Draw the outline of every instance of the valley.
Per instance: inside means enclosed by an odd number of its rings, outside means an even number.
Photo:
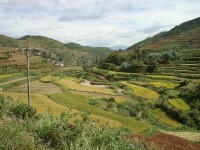
[[[180,143],[188,142],[191,147],[185,146],[186,149],[198,149],[200,141],[200,121],[199,117],[200,113],[200,42],[199,17],[196,24],[193,28],[188,28],[189,24],[193,25],[195,21],[188,22],[179,26],[188,26],[187,31],[175,32],[178,26],[168,32],[161,33],[136,44],[123,51],[115,51],[111,52],[110,49],[103,47],[97,48],[84,46],[74,43],[64,44],[55,40],[39,36],[26,36],[16,39],[0,35],[0,83],[1,95],[14,99],[14,103],[20,103],[27,104],[26,59],[23,48],[29,40],[28,46],[33,47],[30,56],[30,68],[31,106],[37,110],[37,114],[43,116],[52,116],[54,122],[61,115],[60,123],[63,121],[62,114],[66,114],[70,116],[67,121],[72,126],[77,126],[76,122],[81,122],[86,129],[90,125],[94,127],[112,130],[116,130],[124,128],[130,132],[129,136],[124,137],[124,139],[131,139],[133,144],[149,147],[164,149],[171,148],[179,149],[184,149]],[[5,115],[7,119],[1,118],[3,123],[9,121],[9,117]],[[166,139],[165,147],[162,147],[163,142],[158,138]],[[170,138],[179,141],[173,144]],[[3,101],[0,105],[0,115],[2,107]],[[86,125],[80,121],[89,123]],[[2,111],[2,115],[7,113]],[[63,67],[60,63],[64,63]]]

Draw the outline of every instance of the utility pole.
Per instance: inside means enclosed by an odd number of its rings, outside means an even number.
[[[29,70],[29,59],[30,55],[29,52],[30,48],[28,48],[28,45],[25,50],[27,61],[27,86],[28,92],[27,90],[28,94],[28,104],[30,107],[31,103],[30,90],[30,83]]]

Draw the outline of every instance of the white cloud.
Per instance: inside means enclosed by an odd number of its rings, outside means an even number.
[[[77,41],[78,42],[85,45],[102,46],[107,46],[124,45],[129,46],[136,42],[161,31],[169,29],[176,25],[194,18],[199,17],[200,11],[199,9],[200,1],[196,0],[175,0],[171,1],[165,0],[162,1],[158,0],[41,0],[0,0],[0,34],[3,34],[11,36],[18,37],[28,34],[35,35],[41,35],[46,36],[65,42]]]

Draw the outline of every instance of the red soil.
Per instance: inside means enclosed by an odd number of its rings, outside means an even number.
[[[128,137],[128,139],[138,139],[140,143],[144,144],[148,146],[155,145],[156,148],[160,150],[200,150],[200,144],[194,143],[191,142],[187,140],[176,136],[170,135],[163,133],[156,133],[156,134],[149,136],[142,135],[136,134],[133,135]]]

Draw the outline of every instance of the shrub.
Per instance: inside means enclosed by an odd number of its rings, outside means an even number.
[[[5,97],[2,95],[0,95],[0,112],[1,116],[4,115],[13,115],[19,118],[24,119],[29,118],[33,118],[36,114],[36,109],[23,103],[13,101],[13,99],[9,97]]]
[[[20,103],[16,103],[11,109],[12,114],[19,118],[20,118],[24,119],[28,117],[29,118],[31,118],[35,116],[37,111],[36,110],[36,109],[32,107],[27,105],[28,104]]]
[[[53,117],[44,117],[46,118],[41,118],[37,123],[35,129],[36,127],[35,131],[37,135],[41,140],[42,138],[42,142],[45,143],[49,143],[47,144],[51,147],[56,147],[56,146],[61,144],[61,134],[62,136],[61,130],[61,126],[60,122],[57,118]]]
[[[109,70],[117,71],[117,65],[109,63],[103,62],[101,62],[98,66],[98,68]]]
[[[185,86],[189,84],[189,81],[188,80],[184,80],[180,82],[179,87],[181,87]]]
[[[153,65],[155,64],[148,66],[146,68],[146,72],[148,73],[152,73],[156,71],[158,67],[156,66],[158,65]]]
[[[95,106],[99,106],[99,102],[98,101],[94,99],[90,99],[89,102],[89,104]]]

